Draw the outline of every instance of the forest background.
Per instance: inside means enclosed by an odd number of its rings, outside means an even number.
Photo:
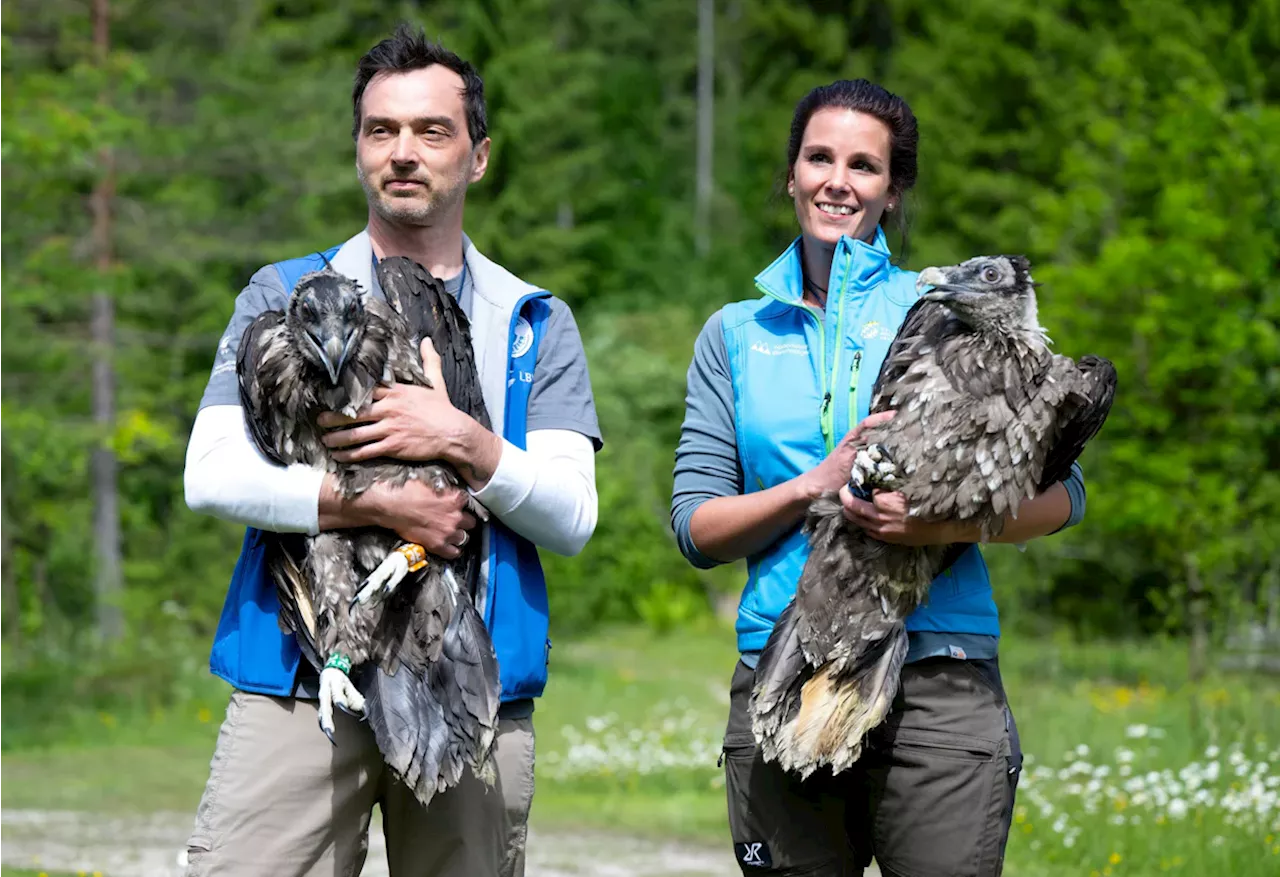
[[[699,573],[677,552],[668,522],[672,466],[693,340],[706,317],[727,301],[756,296],[751,280],[797,233],[782,185],[790,113],[808,88],[842,77],[870,77],[909,100],[921,127],[920,184],[906,203],[909,233],[890,232],[896,258],[910,270],[993,252],[1028,254],[1040,282],[1040,314],[1060,353],[1106,355],[1117,364],[1121,387],[1109,422],[1082,459],[1090,496],[1084,524],[1026,547],[987,550],[1010,646],[1053,642],[1074,656],[1155,649],[1176,666],[1174,684],[1268,690],[1280,631],[1280,3],[1153,0],[908,0],[793,3],[788,0],[464,0],[416,3],[227,1],[210,8],[167,0],[5,0],[3,5],[2,472],[3,745],[7,759],[57,742],[88,746],[112,716],[166,714],[213,700],[205,662],[243,530],[187,510],[181,481],[186,438],[235,296],[258,266],[342,242],[362,226],[365,208],[353,168],[349,99],[355,60],[403,18],[421,24],[482,71],[494,145],[488,176],[469,194],[466,229],[485,254],[572,304],[584,338],[606,447],[598,456],[599,528],[580,557],[546,557],[554,642],[589,643],[636,636],[669,650],[672,637],[733,643],[725,622],[743,582],[740,563]],[[1139,685],[1086,661],[1088,684]],[[1207,733],[1191,710],[1195,745]]]

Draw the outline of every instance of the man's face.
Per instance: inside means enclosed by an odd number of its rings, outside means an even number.
[[[380,73],[370,81],[362,97],[356,160],[358,174],[371,209],[390,224],[417,226],[432,225],[461,208],[468,185],[482,178],[487,166],[489,139],[473,145],[468,131],[461,77],[444,66],[437,65],[409,72]]]

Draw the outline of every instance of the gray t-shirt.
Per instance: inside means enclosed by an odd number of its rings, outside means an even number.
[[[527,431],[542,429],[564,429],[576,431],[590,438],[597,451],[603,446],[582,341],[570,307],[560,299],[553,297],[549,301],[550,313],[538,351],[527,411]],[[200,407],[240,404],[236,367],[238,347],[245,330],[262,311],[285,309],[289,297],[274,266],[266,266],[255,273],[246,287],[237,297],[233,314],[220,343]],[[445,280],[446,290],[459,299],[464,312],[470,319],[473,298],[472,279],[468,271]]]

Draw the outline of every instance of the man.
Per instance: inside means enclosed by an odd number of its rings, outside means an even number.
[[[403,25],[359,61],[353,98],[357,172],[368,201],[368,225],[358,235],[324,253],[264,267],[239,296],[192,431],[184,480],[190,508],[249,525],[211,654],[211,670],[235,686],[188,847],[190,874],[356,874],[364,859],[372,805],[380,804],[392,875],[522,875],[526,824],[533,791],[533,700],[544,688],[548,647],[546,593],[536,545],[566,556],[579,552],[595,528],[594,453],[601,443],[582,343],[568,306],[483,257],[462,232],[466,189],[484,176],[490,151],[482,82],[471,65]],[[469,773],[425,808],[387,772],[368,726],[340,712],[333,746],[317,726],[316,675],[276,623],[278,604],[263,564],[259,529],[298,533],[374,524],[390,529],[443,557],[455,557],[475,525],[461,490],[441,495],[417,481],[395,490],[379,486],[352,502],[338,497],[331,476],[303,466],[274,467],[250,444],[239,403],[235,373],[236,351],[244,329],[262,310],[283,308],[298,277],[331,261],[334,268],[377,294],[375,259],[410,256],[443,280],[471,320],[475,353],[493,432],[452,407],[442,386],[429,389],[396,384],[354,422],[323,414],[324,426],[342,426],[329,441],[348,460],[384,455],[409,460],[447,459],[460,470],[473,496],[492,513],[476,602],[492,634],[501,672],[503,702],[496,744],[498,779],[492,790]],[[424,364],[430,374],[435,354],[424,342]]]

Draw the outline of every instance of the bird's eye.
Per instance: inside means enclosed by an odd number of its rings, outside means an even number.
[[[987,266],[982,270],[981,275],[982,280],[987,283],[995,283],[999,278],[999,273],[995,267]]]

